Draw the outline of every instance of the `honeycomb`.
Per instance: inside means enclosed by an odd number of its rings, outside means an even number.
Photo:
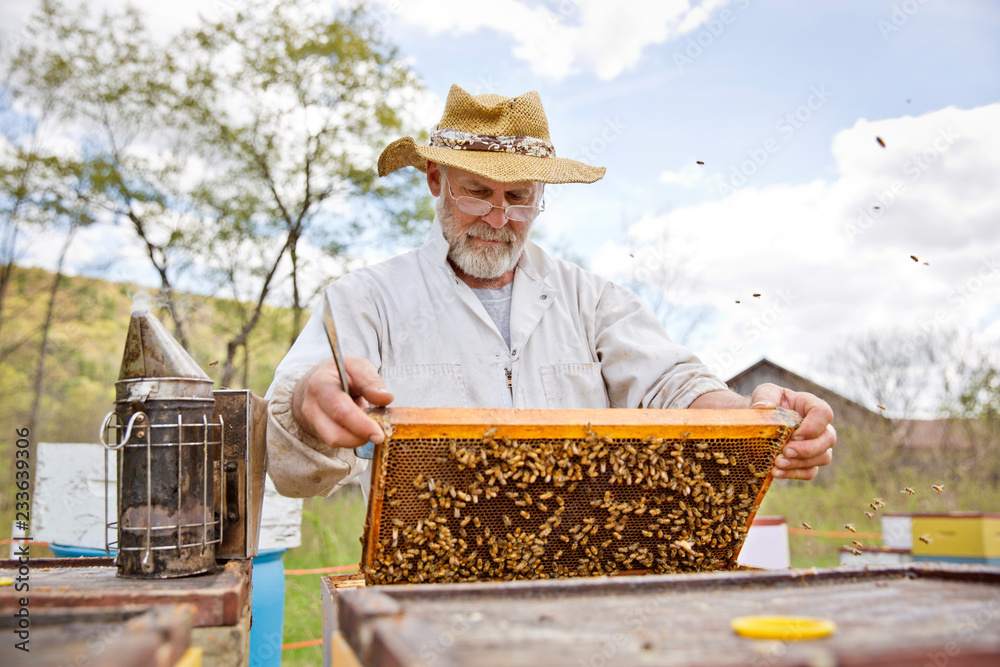
[[[435,436],[406,437],[404,425],[393,421],[387,432],[395,432],[377,451],[364,541],[363,568],[367,584],[436,583],[630,574],[687,572],[732,569],[754,515],[769,484],[771,463],[798,421],[785,411],[780,411],[777,425],[722,429],[691,424],[664,424],[655,435],[626,424],[577,426],[580,437],[558,437],[565,429],[548,424],[483,426],[479,436],[469,436],[469,427],[454,429],[461,437],[448,437],[445,424]],[[703,411],[746,418],[746,414],[773,411]]]

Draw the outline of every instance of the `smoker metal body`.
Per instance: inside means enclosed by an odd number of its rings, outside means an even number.
[[[107,417],[101,435],[106,447],[117,452],[117,539],[115,543],[119,577],[165,578],[204,573],[215,566],[216,546],[221,541],[222,517],[215,512],[214,470],[222,465],[223,421],[213,419],[214,400],[211,381],[152,314],[132,314],[116,391],[115,411]],[[104,439],[113,417],[117,419],[113,446]]]
[[[245,390],[212,391],[212,381],[154,317],[143,312],[131,318],[116,394],[115,410],[106,417],[100,436],[106,448],[106,471],[112,464],[110,454],[114,451],[118,482],[114,494],[106,488],[106,548],[117,551],[118,576],[138,578],[171,578],[203,573],[215,568],[217,558],[244,559],[256,556],[264,491],[266,402]]]

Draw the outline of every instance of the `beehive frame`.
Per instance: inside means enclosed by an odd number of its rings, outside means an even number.
[[[479,581],[732,569],[754,515],[770,484],[772,461],[799,423],[799,415],[785,410],[521,410],[404,408],[383,410],[377,416],[390,436],[375,451],[361,565],[368,584]]]

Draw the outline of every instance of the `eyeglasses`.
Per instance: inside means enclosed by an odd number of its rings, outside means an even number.
[[[494,206],[490,202],[469,196],[454,196],[449,180],[447,186],[449,195],[454,199],[459,210],[467,214],[481,217],[487,215],[495,208],[500,209],[506,219],[521,222],[532,222],[544,209],[544,200],[541,207],[524,205]]]

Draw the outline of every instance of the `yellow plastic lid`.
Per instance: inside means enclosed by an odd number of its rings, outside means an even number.
[[[11,585],[15,582],[13,578],[4,577],[0,577],[0,586],[6,586]]]
[[[785,641],[792,641],[816,639],[828,636],[834,633],[836,629],[836,625],[832,620],[808,617],[774,615],[776,616],[745,616],[732,619],[731,624],[734,631],[741,636],[756,639],[775,639]]]

